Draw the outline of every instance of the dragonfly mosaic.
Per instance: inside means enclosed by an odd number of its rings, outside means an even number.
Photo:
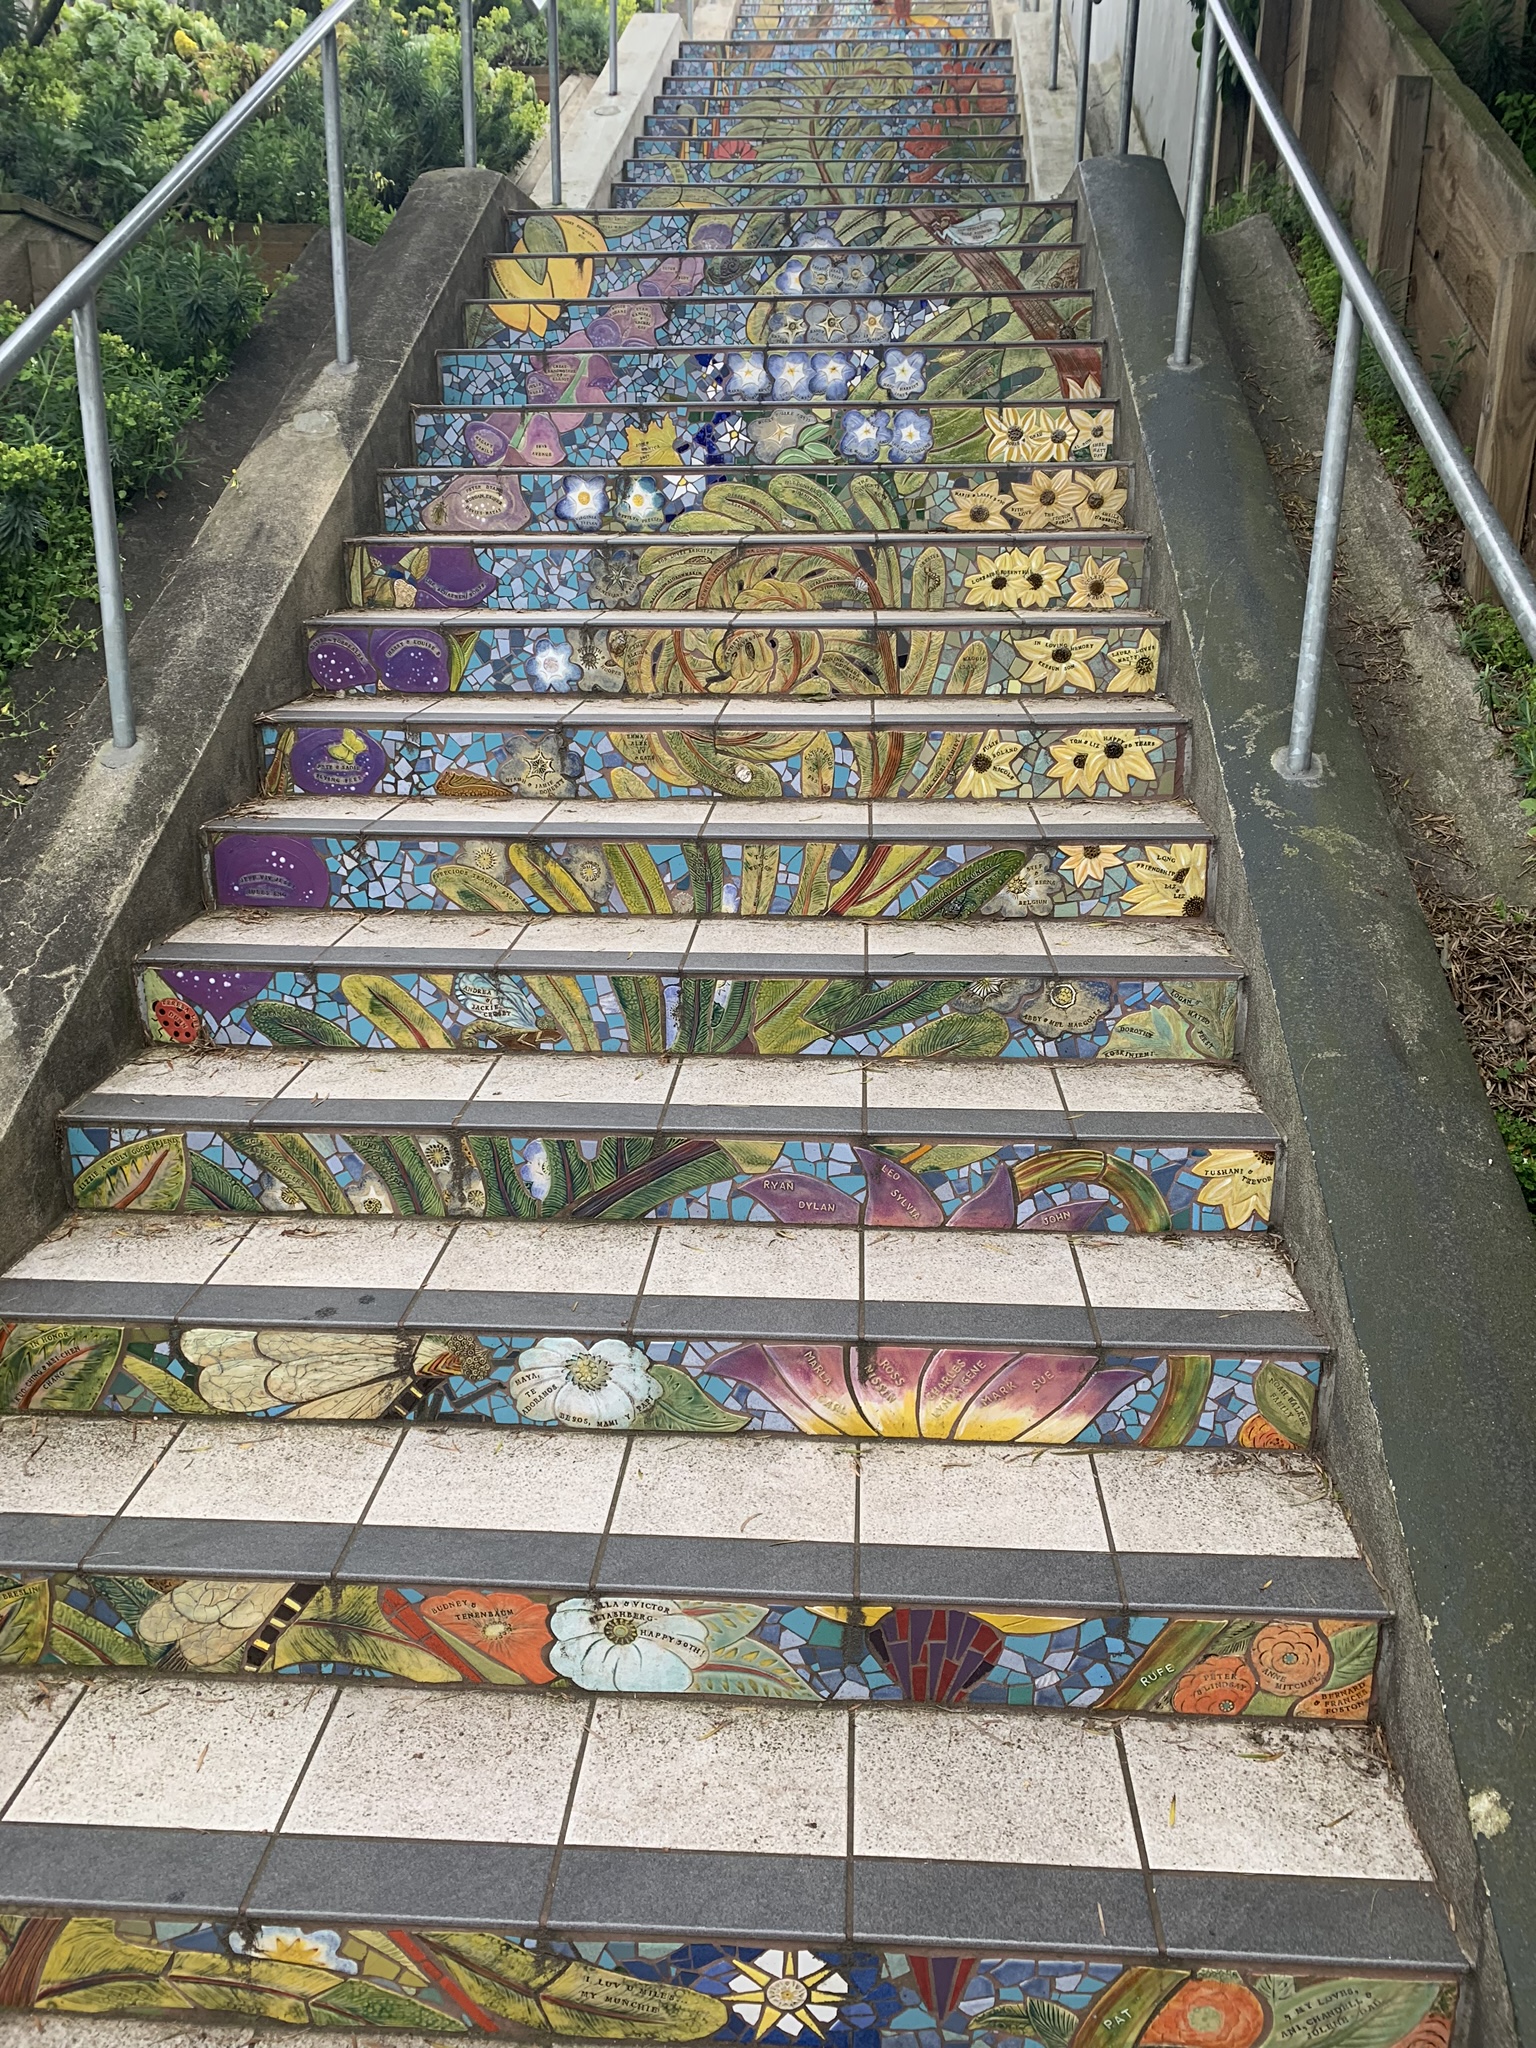
[[[1123,532],[1129,489],[1128,470],[1052,462],[1006,474],[968,468],[915,467],[885,472],[878,482],[864,466],[708,469],[647,472],[633,468],[591,465],[574,477],[568,469],[464,468],[385,472],[381,489],[386,533],[650,533],[713,530],[864,532],[1032,534],[1029,557],[1045,531]],[[1016,580],[1005,608],[1030,609],[1025,592],[1036,588]]]
[[[432,1928],[276,1925],[250,1921],[10,1915],[0,1919],[0,2003],[49,2011],[240,2015],[308,2027],[409,2029],[419,2033],[546,2039],[590,2038],[601,2029],[631,2040],[879,2048],[991,2048],[1043,2031],[1051,2048],[1165,2048],[1194,2041],[1272,2048],[1303,2038],[1313,2048],[1448,2048],[1456,2010],[1456,1985],[1434,1979],[1210,1971],[1069,1959],[854,1951],[659,1941],[574,1943]]]
[[[705,538],[691,522],[686,541],[612,536],[600,541],[529,535],[516,541],[348,542],[344,562],[348,600],[360,609],[395,611],[480,609],[517,611],[634,609],[673,614],[694,611],[788,613],[846,610],[970,611],[1023,617],[1138,611],[1146,544],[1140,536],[1013,537],[1006,526],[997,540],[931,536],[921,541],[744,540],[731,534],[727,494],[746,486],[715,486],[714,504],[699,507]],[[594,530],[607,506],[600,478],[572,477],[567,498]],[[807,486],[799,479],[790,489],[799,497]]]
[[[1152,624],[1073,626],[998,625],[995,614],[898,634],[888,629],[821,623],[811,626],[776,617],[714,625],[649,625],[490,624],[453,629],[427,624],[313,624],[307,630],[306,669],[314,688],[329,693],[435,694],[625,692],[640,696],[801,695],[822,698],[843,694],[867,697],[973,695],[1034,697],[1154,694],[1161,669],[1161,628]]]
[[[1172,839],[1009,848],[963,839],[887,844],[804,836],[775,842],[654,833],[602,838],[599,818],[584,837],[499,836],[499,812],[489,812],[484,835],[400,835],[360,828],[327,836],[297,832],[207,832],[206,901],[216,907],[438,911],[549,915],[806,917],[1194,918],[1205,913],[1211,855],[1207,842]]]
[[[484,301],[469,301],[464,316],[465,347],[438,358],[445,402],[474,403],[481,395],[463,382],[477,375],[488,350],[492,361],[510,351],[530,351],[572,343],[597,349],[663,346],[731,349],[774,346],[820,349],[897,344],[915,338],[948,346],[965,341],[1081,341],[1090,335],[1094,304],[1085,294],[1022,293],[1007,297],[975,290],[954,292],[942,298],[860,298],[748,297],[656,298],[635,289],[628,296],[578,301],[545,322],[542,334],[507,327]]]
[[[1037,1141],[859,1143],[853,1140],[631,1135],[580,1138],[554,1135],[330,1129],[318,1118],[306,1128],[179,1130],[143,1124],[66,1124],[65,1147],[73,1201],[77,1209],[170,1213],[301,1211],[326,1215],[653,1220],[845,1228],[886,1227],[1127,1233],[1261,1231],[1269,1227],[1276,1182],[1276,1151],[1218,1144],[1085,1144]]]
[[[1140,1058],[1228,1062],[1236,1056],[1240,1008],[1237,978],[1194,981],[1026,977],[963,981],[604,973],[433,972],[427,967],[337,971],[315,966],[222,968],[168,965],[138,971],[139,1008],[150,1042],[180,1046],[576,1052],[908,1057],[927,1052],[966,1058]]]
[[[687,1596],[610,1596],[484,1587],[59,1574],[38,1577],[0,1576],[0,1667],[195,1671],[218,1674],[571,1689],[579,1692],[747,1696],[804,1702],[932,1703],[1352,1722],[1368,1719],[1379,1634],[1374,1622],[1178,1618],[1150,1613],[1072,1616],[927,1607],[737,1602]]]
[[[1191,1448],[1282,1452],[1311,1445],[1321,1364],[1318,1355],[1129,1354],[922,1345],[756,1342],[740,1338],[627,1340],[601,1331],[571,1339],[487,1330],[423,1335],[338,1330],[19,1322],[0,1325],[0,1413],[292,1417],[310,1421],[388,1419],[421,1423],[718,1434],[747,1432],[1037,1444],[1090,1450]]]
[[[1176,796],[1181,782],[1181,729],[1168,723],[1073,729],[1003,724],[990,731],[903,728],[878,732],[829,729],[726,731],[624,726],[620,715],[611,724],[531,727],[263,726],[263,794],[446,796],[497,800],[528,797],[615,799],[721,796],[756,800],[966,797],[984,790],[992,798],[1055,798],[1069,781],[1080,795]]]

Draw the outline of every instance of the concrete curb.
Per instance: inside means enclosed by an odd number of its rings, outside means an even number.
[[[1074,171],[1076,88],[1074,63],[1064,22],[1058,88],[1054,93],[1048,89],[1052,18],[1048,5],[1027,10],[1007,0],[993,0],[994,33],[1012,41],[1017,100],[1024,134],[1030,194],[1041,201],[1062,195]]]
[[[569,120],[562,120],[562,205],[579,211],[608,205],[608,187],[615,178],[675,56],[682,37],[682,23],[676,15],[644,13],[633,16],[619,40],[619,93],[613,100],[608,97],[606,72],[593,83]],[[521,176],[536,205],[544,207],[551,203],[547,142]]]
[[[292,694],[300,673],[301,620],[339,602],[340,541],[376,524],[376,472],[406,445],[409,403],[430,387],[433,352],[454,339],[460,300],[478,290],[485,256],[499,245],[511,187],[491,171],[434,171],[419,179],[379,245],[352,299],[358,369],[342,376],[329,366],[289,389],[162,594],[137,623],[129,652],[146,746],[135,766],[109,771],[95,757],[106,730],[104,702],[77,725],[8,845],[0,887],[0,1051],[0,1258],[13,1259],[64,1209],[64,1190],[53,1120],[62,1103],[128,1054],[140,1038],[129,985],[132,954],[199,910],[197,829],[207,815],[249,797],[256,783],[252,715]]]
[[[1367,1557],[1397,1616],[1382,1691],[1383,1732],[1405,1777],[1410,1810],[1475,1965],[1476,2010],[1462,2026],[1499,2048],[1533,2037],[1536,1986],[1536,1757],[1517,1704],[1536,1696],[1536,1649],[1527,1617],[1536,1609],[1536,1397],[1529,1362],[1536,1242],[1335,664],[1325,662],[1316,741],[1328,773],[1315,790],[1283,783],[1268,764],[1288,725],[1305,577],[1208,296],[1198,298],[1193,370],[1167,364],[1184,226],[1163,165],[1135,158],[1084,163],[1076,179],[1090,288],[1096,291],[1128,431],[1125,458],[1141,465],[1146,522],[1166,561],[1150,601],[1171,618],[1171,692],[1194,717],[1192,799],[1219,836],[1216,919],[1251,976],[1245,1064],[1288,1144],[1286,1240],[1299,1279],[1330,1337],[1335,1361],[1320,1421],[1323,1448]]]

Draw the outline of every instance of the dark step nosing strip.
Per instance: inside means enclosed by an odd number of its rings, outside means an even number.
[[[1095,1303],[1094,1310],[1100,1344],[1115,1351],[1184,1351],[1231,1355],[1235,1350],[1246,1354],[1250,1349],[1316,1352],[1321,1341],[1316,1327],[1306,1315],[1287,1310],[1125,1307]]]
[[[604,845],[676,846],[689,843],[734,845],[867,844],[942,848],[960,842],[998,848],[1037,847],[1076,841],[1084,828],[1074,820],[1042,825],[1029,814],[1029,800],[1015,807],[1025,815],[977,822],[957,805],[952,832],[931,821],[904,828],[894,820],[873,827],[858,816],[864,800],[848,802],[849,817],[811,823],[734,817],[729,800],[709,799],[712,814],[701,822],[678,819],[603,825],[601,803],[591,804],[592,817],[524,822],[505,819],[499,808],[486,808],[484,815],[459,813],[447,824],[423,817],[401,821],[388,812],[376,820],[297,812],[256,818],[228,815],[210,820],[201,830],[204,838],[285,836],[404,843],[472,838],[523,843],[597,841]],[[1133,826],[1144,843],[1213,843],[1214,831],[1198,819],[1175,817]],[[686,799],[674,805],[653,804],[652,809],[682,809]],[[1115,829],[1133,829],[1128,820],[1116,819]],[[411,798],[399,801],[430,805],[431,798]]]
[[[525,1334],[569,1334],[587,1336],[594,1331],[619,1332],[630,1327],[637,1303],[632,1293],[602,1294],[575,1288],[558,1293],[484,1289],[424,1288],[399,1320],[402,1330],[427,1334],[443,1330],[505,1329]],[[216,1318],[223,1323],[233,1320],[225,1313]]]
[[[560,1598],[726,1599],[978,1611],[1213,1618],[1318,1617],[1382,1624],[1392,1619],[1360,1558],[1131,1553],[1123,1592],[1108,1551],[862,1543],[668,1534],[469,1527],[61,1514],[0,1512],[0,1571],[8,1575],[85,1572],[235,1580],[250,1579],[416,1588],[435,1586],[524,1591]]]
[[[193,1290],[180,1311],[179,1320],[185,1323],[249,1327],[269,1323],[303,1325],[318,1323],[331,1327],[364,1330],[393,1330],[401,1326],[420,1293],[416,1288],[377,1288],[358,1291],[335,1285],[312,1287],[294,1284],[267,1286],[250,1283],[224,1283],[212,1280]],[[296,1226],[304,1212],[295,1213]]]
[[[182,1319],[182,1312],[205,1284],[196,1280],[36,1279],[14,1277],[0,1280],[0,1319],[52,1323],[167,1323]]]
[[[409,614],[365,608],[315,617],[305,622],[310,632],[400,632],[402,617],[436,631],[448,624],[543,634],[556,629],[579,631],[598,626],[608,630],[687,627],[775,630],[791,615],[798,629],[866,634],[917,629],[957,631],[979,639],[989,630],[1001,634],[1017,632],[1032,621],[1046,624],[1055,614],[1001,615],[957,608],[947,610],[875,606],[867,610],[779,611],[745,608],[738,611],[670,609],[643,612],[617,607],[592,611],[548,608],[514,612],[477,605],[415,610]],[[1122,627],[1166,633],[1167,617],[1142,608],[1105,611],[1070,610],[1065,616],[1078,631]],[[354,538],[348,545],[391,547],[402,545],[400,535]],[[336,692],[337,702],[367,701],[363,694]],[[622,536],[580,536],[583,546],[594,539],[622,540]],[[904,536],[915,543],[928,538],[922,534]],[[533,537],[554,545],[553,537]]]
[[[1026,728],[1043,732],[1100,726],[1155,725],[1187,732],[1190,716],[1160,697],[1138,696],[1131,700],[933,697],[928,699],[811,700],[737,694],[718,699],[632,697],[618,693],[577,702],[534,692],[474,693],[449,699],[378,692],[356,697],[342,694],[308,697],[253,716],[257,730],[294,726],[329,730],[339,722],[364,730],[404,727],[411,736],[538,731],[683,731],[727,737],[737,732],[808,730],[911,733],[947,728],[963,732]]]
[[[179,1918],[235,1914],[258,1868],[268,1839],[267,1834],[213,1830],[0,1821],[0,1896],[13,1907],[86,1914],[107,1913],[170,1915]]]
[[[555,1848],[545,1845],[279,1834],[275,1838],[250,1900],[249,1912],[290,1921],[342,1918],[394,1927],[412,1925],[478,1929],[512,1928],[536,1930],[555,1858]]]
[[[796,1300],[791,1298],[680,1296],[653,1294],[641,1296],[629,1323],[634,1336],[698,1338],[738,1335],[748,1330],[767,1341],[854,1342],[860,1335],[859,1303],[853,1299]]]
[[[1170,1959],[1212,1961],[1285,1962],[1301,1955],[1321,1966],[1462,1973],[1468,1966],[1448,1924],[1445,1908],[1431,1886],[1410,1881],[1153,1871],[1152,1875]]]

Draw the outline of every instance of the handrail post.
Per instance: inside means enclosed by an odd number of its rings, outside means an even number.
[[[687,39],[692,39],[694,32],[694,0],[684,0],[684,34]]]
[[[1359,357],[1361,333],[1359,315],[1347,290],[1341,297],[1315,511],[1289,743],[1273,764],[1289,779],[1304,779],[1313,773],[1312,742],[1336,556]]]
[[[1191,350],[1200,248],[1209,177],[1215,119],[1221,35],[1210,9],[1206,12],[1199,73],[1197,105],[1185,209],[1184,233],[1174,345],[1169,365],[1180,369],[1191,367]]]
[[[1052,23],[1051,59],[1047,90],[1054,92],[1059,89],[1059,62],[1062,8],[1063,0],[1053,0]]]
[[[560,65],[558,35],[558,0],[547,0],[546,9],[548,75],[550,206],[560,206],[563,197],[561,155],[560,102]]]
[[[351,345],[347,261],[347,238],[339,62],[335,29],[330,30],[321,44],[322,86],[327,172],[327,194],[332,267],[336,353],[335,366],[347,372],[355,367]]]
[[[1124,156],[1129,153],[1133,108],[1133,97],[1139,23],[1140,0],[1129,0],[1122,51],[1122,70],[1120,120],[1118,154]]]
[[[73,310],[71,318],[89,501],[98,582],[102,645],[105,659],[113,749],[120,755],[135,747],[137,736],[127,652],[127,629],[108,426],[104,401],[95,293]]]
[[[1083,13],[1078,62],[1078,90],[1075,137],[1075,161],[1080,164],[1084,158],[1087,120],[1093,9],[1096,0],[1082,0]]]
[[[475,169],[478,163],[478,146],[475,83],[474,0],[459,0],[462,117],[464,160],[465,169]]]
[[[619,91],[618,20],[618,0],[609,0],[608,16],[609,32],[608,90],[609,97],[616,97]]]

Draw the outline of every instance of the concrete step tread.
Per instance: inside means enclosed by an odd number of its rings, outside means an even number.
[[[1025,1451],[1004,1443],[883,1442],[829,1437],[624,1433],[603,1427],[499,1431],[234,1418],[226,1414],[160,1421],[58,1416],[0,1421],[0,1569],[312,1579],[564,1589],[570,1593],[1007,1609],[1019,1615],[1144,1610],[1213,1615],[1326,1615],[1381,1621],[1389,1615],[1324,1473],[1302,1454]],[[575,1401],[611,1360],[630,1386],[648,1367],[626,1346],[575,1355],[576,1378],[564,1372],[568,1344],[547,1351],[549,1376]],[[209,1330],[189,1346],[209,1390],[242,1372],[251,1347],[239,1334]]]
[[[1132,1716],[1118,1721],[829,1706],[811,1717],[768,1702],[579,1697],[490,1689],[474,1696],[342,1687],[210,1686],[195,1679],[67,1680],[40,1693],[31,1676],[5,1680],[14,1796],[1,1826],[11,1898],[76,1911],[196,1912],[282,1923],[505,1927],[546,1935],[639,1932],[672,1944],[787,1927],[816,1945],[904,1946],[1167,1958],[1207,1954],[1292,1965],[1322,1952],[1330,1961],[1456,1975],[1465,1969],[1396,1784],[1359,1731],[1226,1728]],[[625,1972],[587,1969],[584,1992],[616,2002]],[[483,1969],[495,1940],[481,1935],[474,1959]]]
[[[1279,1250],[1254,1234],[1157,1236],[811,1228],[716,1224],[547,1222],[507,1223],[286,1214],[267,1216],[75,1215],[0,1278],[0,1316],[27,1322],[184,1322],[408,1330],[491,1329],[788,1342],[1039,1346],[1155,1352],[1317,1353],[1317,1328]]]
[[[931,727],[983,733],[1001,724],[1059,730],[1132,724],[1188,729],[1190,715],[1161,695],[1035,699],[955,696],[813,699],[779,695],[658,697],[601,692],[545,695],[510,703],[487,694],[416,696],[380,691],[361,697],[311,695],[284,703],[254,716],[256,727],[291,726],[334,728],[339,721],[364,730],[383,725],[446,730],[523,730],[600,725],[622,730],[674,729],[700,733],[773,731],[928,731]]]
[[[138,957],[140,964],[167,968],[313,964],[340,973],[406,964],[450,971],[566,971],[581,965],[602,972],[882,976],[986,979],[1045,974],[1187,980],[1240,978],[1243,969],[1217,930],[1185,921],[989,920],[976,925],[910,921],[707,918],[646,922],[599,917],[477,917],[467,914],[238,909],[205,912]]]
[[[637,1134],[821,1133],[883,1144],[911,1139],[1056,1139],[1090,1145],[1165,1136],[1238,1145],[1275,1145],[1278,1136],[1246,1077],[1234,1069],[1205,1066],[1040,1062],[1003,1065],[760,1058],[749,1063],[693,1055],[623,1059],[600,1055],[484,1054],[422,1062],[405,1053],[213,1049],[183,1053],[142,1052],[59,1112],[65,1124],[167,1122],[195,1128],[314,1126],[317,1112],[394,1128],[514,1128],[535,1118],[541,1132],[617,1130]]]
[[[1027,801],[941,800],[759,803],[744,799],[672,799],[659,815],[657,802],[517,799],[491,803],[471,798],[331,797],[306,795],[289,798],[254,798],[205,822],[204,834],[268,834],[274,830],[332,836],[389,830],[409,834],[466,830],[483,839],[520,838],[557,833],[611,839],[789,840],[830,835],[839,839],[911,844],[913,833],[995,840],[1002,844],[1034,844],[1091,834],[1099,842],[1114,832],[1206,843],[1215,837],[1191,804],[1176,799],[1032,800]]]

